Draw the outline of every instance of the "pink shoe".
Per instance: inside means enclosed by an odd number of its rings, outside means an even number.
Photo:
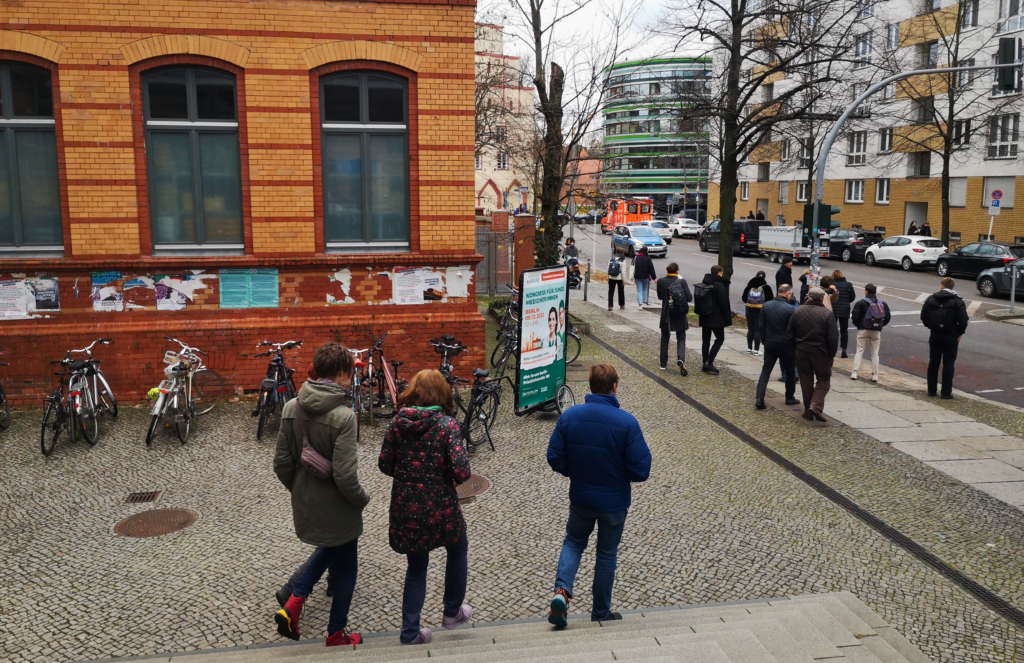
[[[432,633],[430,629],[425,627],[420,629],[419,633],[413,641],[406,644],[411,645],[416,645],[427,644],[432,641]]]
[[[471,606],[467,604],[463,604],[460,608],[456,616],[452,617],[443,616],[442,627],[449,630],[453,629],[470,621],[473,614],[473,610]]]

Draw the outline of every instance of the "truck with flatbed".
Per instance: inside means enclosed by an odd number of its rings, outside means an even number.
[[[784,256],[791,256],[795,262],[810,262],[813,251],[810,239],[810,229],[805,230],[802,224],[791,226],[778,226],[764,227],[760,228],[759,247],[759,253],[768,258],[772,262],[780,262]],[[820,257],[827,257],[828,240],[822,242]]]

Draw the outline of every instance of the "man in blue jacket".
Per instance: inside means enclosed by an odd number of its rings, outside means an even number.
[[[549,442],[547,460],[552,469],[570,479],[570,507],[565,537],[558,564],[554,597],[551,602],[548,621],[558,627],[566,627],[568,607],[582,555],[587,546],[589,537],[597,523],[596,561],[593,588],[592,621],[617,620],[623,617],[610,609],[612,588],[616,569],[617,551],[631,499],[631,482],[645,482],[650,475],[651,455],[636,418],[620,409],[616,394],[619,379],[616,370],[608,364],[597,364],[591,368],[589,377],[591,394],[586,395],[586,403],[568,409],[559,417]]]

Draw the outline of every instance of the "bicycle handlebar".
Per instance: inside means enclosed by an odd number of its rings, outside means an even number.
[[[196,352],[204,356],[209,356],[207,353],[197,348],[189,346],[186,344],[175,338],[165,336],[164,338],[167,340],[178,343],[182,347],[183,351]]]
[[[253,356],[256,358],[267,357],[271,355],[271,351],[266,351],[268,352],[260,353],[259,353]]]
[[[284,343],[273,343],[269,341],[265,341],[258,343],[256,347],[274,347],[278,349],[285,349],[285,350],[303,345],[303,341],[299,341],[288,341]]]
[[[375,340],[374,347],[375,350],[379,350],[384,341],[388,335],[388,332],[384,332],[384,334],[379,338]]]

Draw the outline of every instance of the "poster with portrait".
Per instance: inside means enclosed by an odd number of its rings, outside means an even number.
[[[520,347],[519,383],[516,398],[516,410],[527,409],[555,399],[558,387],[565,383],[565,336],[568,317],[567,306],[567,268],[562,266],[523,271],[520,277],[519,343]]]

